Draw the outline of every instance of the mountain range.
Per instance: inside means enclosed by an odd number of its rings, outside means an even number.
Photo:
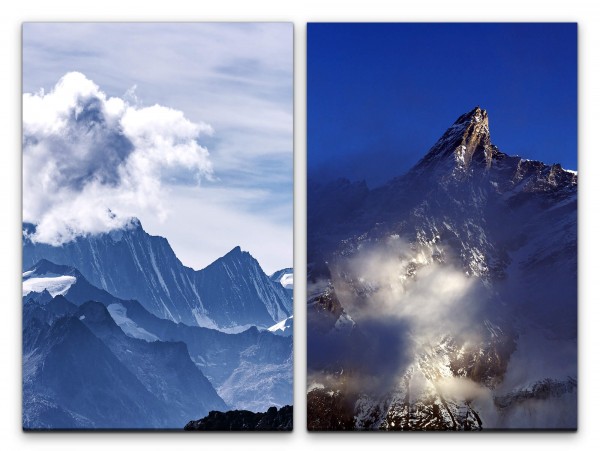
[[[137,299],[149,311],[159,317],[186,324],[235,331],[254,325],[268,327],[292,315],[292,300],[287,290],[279,283],[273,282],[262,270],[258,262],[248,253],[237,247],[202,270],[197,271],[183,265],[176,256],[166,238],[147,234],[139,221],[134,219],[128,227],[107,233],[79,237],[70,242],[57,246],[35,242],[35,225],[23,224],[23,272],[43,259],[57,264],[75,267],[93,285],[123,299]]]
[[[272,333],[267,329],[292,316],[292,295],[278,280],[271,280],[251,255],[237,247],[200,272],[182,266],[164,238],[150,236],[144,232],[138,220],[134,227],[106,234],[83,237],[59,247],[35,243],[30,239],[36,228],[24,223],[23,242],[23,264],[34,261],[23,273],[23,429],[181,429],[190,421],[217,410],[244,409],[258,412],[292,403],[292,336]]]

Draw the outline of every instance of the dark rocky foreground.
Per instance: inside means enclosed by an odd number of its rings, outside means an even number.
[[[245,410],[235,410],[226,412],[212,411],[205,417],[201,419],[189,422],[183,429],[190,431],[291,431],[293,428],[293,406],[286,405],[278,410],[276,407],[270,407],[265,413],[256,413]]]

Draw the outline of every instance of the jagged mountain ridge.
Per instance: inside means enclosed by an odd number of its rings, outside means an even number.
[[[35,279],[41,292],[32,292],[23,297],[25,316],[34,316],[43,323],[50,323],[60,316],[71,315],[83,318],[83,322],[97,332],[109,331],[102,336],[104,343],[128,366],[137,377],[145,377],[145,371],[138,374],[137,369],[143,368],[148,347],[165,346],[160,343],[186,344],[185,354],[189,354],[189,359],[180,359],[183,363],[194,364],[210,380],[210,384],[222,394],[230,408],[241,408],[261,411],[273,406],[282,406],[292,402],[292,366],[293,356],[291,336],[280,337],[268,331],[260,331],[254,326],[237,334],[225,333],[218,330],[186,325],[157,317],[146,310],[139,302],[132,300],[121,300],[90,284],[81,273],[74,268],[42,260],[25,272],[24,281]],[[198,411],[189,409],[194,405],[199,408],[204,405],[204,401],[193,396],[195,390],[190,388],[185,396],[177,396],[170,392],[185,389],[185,381],[173,380],[168,383],[161,376],[160,383],[163,390],[151,390],[154,394],[163,391],[172,400],[182,399],[193,405],[178,407],[168,415],[183,415],[178,419],[185,422]],[[44,287],[52,284],[52,279],[68,277],[76,278],[61,295],[51,296]],[[24,329],[24,336],[34,335],[42,326],[35,323],[29,323]],[[79,305],[96,312],[93,316],[87,313],[75,314]],[[101,308],[99,303],[93,310],[88,303],[92,300],[101,302],[106,308]],[[89,323],[93,317],[103,320]],[[202,384],[196,383],[192,386],[200,389]],[[147,373],[155,374],[156,370]]]
[[[24,310],[23,359],[23,429],[124,428],[142,428],[150,424],[156,427],[166,427],[168,419],[164,407],[94,334],[76,316],[61,316],[50,324],[44,323],[38,319],[40,312],[30,311],[34,314],[30,317]]]
[[[533,305],[539,300],[538,289],[549,281],[555,290],[542,290],[555,294],[556,298],[576,298],[576,275],[577,211],[577,174],[563,169],[557,164],[551,165],[506,155],[491,144],[487,114],[478,107],[471,112],[461,116],[413,169],[379,188],[369,190],[363,182],[353,183],[343,181],[309,188],[309,199],[319,199],[325,201],[314,211],[326,211],[338,192],[352,208],[337,216],[311,215],[309,239],[309,278],[314,281],[322,277],[328,278],[330,264],[337,256],[347,257],[369,242],[378,242],[396,234],[411,243],[428,247],[439,253],[438,258],[448,257],[458,259],[466,273],[490,281],[505,281],[497,286],[503,290],[514,289],[514,282],[528,291]],[[576,307],[572,302],[561,306],[569,320],[568,328],[572,331],[576,320]],[[524,271],[517,269],[524,264],[543,266],[553,272],[554,277],[534,271]],[[555,264],[558,255],[564,255],[566,266]],[[320,196],[321,191],[327,191],[329,195]],[[454,255],[442,255],[453,251]]]
[[[52,280],[68,277],[72,279],[61,288],[61,295],[68,295],[69,300],[75,304],[80,305],[90,300],[101,302],[106,305],[120,301],[120,299],[112,295],[106,291],[98,288],[90,283],[76,268],[66,265],[59,265],[44,259],[42,259],[26,270],[23,274],[24,285],[31,281],[35,281],[37,286],[43,290],[37,296],[34,294],[37,290],[25,295],[26,299],[33,299],[39,301],[46,296],[52,297],[47,288],[52,285]]]
[[[154,394],[165,407],[169,427],[174,427],[178,424],[184,424],[190,417],[200,412],[205,413],[216,408],[223,409],[226,405],[203,373],[191,359],[187,345],[181,341],[149,341],[128,336],[115,322],[111,314],[103,304],[93,301],[89,301],[79,307],[75,314],[95,335],[103,341],[112,352],[146,388],[149,392]]]
[[[237,247],[204,269],[196,271],[183,265],[176,256],[165,238],[146,234],[139,221],[134,220],[128,228],[99,235],[82,237],[58,247],[33,242],[30,237],[34,234],[35,226],[28,224],[23,225],[23,270],[27,269],[44,258],[57,264],[75,267],[94,285],[122,299],[137,299],[151,312],[161,317],[188,324],[222,329],[246,327],[252,325],[268,327],[292,314],[292,301],[284,287],[271,281],[251,255]]]
[[[236,334],[228,334],[217,330],[179,324],[164,319],[160,319],[148,312],[137,301],[121,301],[125,316],[134,322],[136,326],[164,341],[180,341],[186,343],[191,357],[194,362],[209,379],[218,392],[231,407],[259,411],[275,406],[281,406],[293,402],[293,377],[292,373],[293,361],[293,342],[291,336],[282,336],[266,331],[259,331],[255,326]]]
[[[179,428],[192,417],[216,409],[224,409],[226,405],[203,374],[190,359],[186,345],[180,342],[147,341],[129,337],[117,326],[105,306],[99,302],[89,301],[78,307],[59,295],[43,305],[29,299],[24,306],[23,323],[23,389],[24,393],[23,424],[26,429],[118,429]]]
[[[486,225],[485,233],[497,234],[494,239],[505,240],[506,230],[490,217],[498,215],[498,209],[508,216],[504,221],[519,225],[531,218],[528,209],[533,208],[536,213],[548,206],[560,203],[559,207],[576,212],[577,174],[563,169],[559,164],[550,165],[505,154],[491,143],[487,113],[478,107],[459,118],[417,164],[404,175],[396,178],[378,188],[369,189],[364,181],[353,182],[343,179],[324,184],[314,183],[308,189],[309,212],[309,267],[311,278],[317,278],[323,270],[322,263],[336,253],[349,253],[358,241],[367,238],[400,233],[414,241],[425,242],[442,234],[453,235],[464,243],[470,241],[468,235],[481,235],[480,225]],[[438,220],[433,224],[422,224],[429,219]],[[465,257],[465,266],[470,267],[469,262]],[[442,224],[447,219],[454,223]],[[495,255],[495,260],[501,259],[501,255]],[[577,238],[570,235],[571,243]]]
[[[492,414],[477,418],[477,410],[460,398],[452,399],[442,396],[436,381],[447,379],[466,379],[493,391],[498,388],[501,400],[506,392],[523,390],[521,386],[508,387],[501,383],[507,373],[511,372],[510,359],[515,350],[521,348],[520,331],[531,327],[570,345],[572,359],[567,364],[576,379],[577,288],[577,174],[563,169],[559,164],[550,165],[504,154],[491,143],[488,114],[478,107],[458,118],[417,165],[405,174],[371,190],[365,183],[340,180],[326,184],[312,183],[308,189],[309,369],[315,372],[310,381],[309,402],[315,410],[325,409],[330,417],[310,418],[313,429],[335,428],[336,420],[352,429],[472,429],[507,426]],[[409,259],[398,277],[409,284],[428,268],[454,266],[480,287],[476,331],[480,338],[478,343],[457,342],[441,330],[436,342],[419,352],[412,363],[400,370],[401,380],[385,393],[348,392],[353,369],[350,363],[377,352],[377,346],[369,343],[369,328],[358,318],[348,316],[348,294],[366,304],[382,287],[349,271],[346,261],[360,259],[366,249],[390,247],[396,239],[407,243]],[[410,388],[418,379],[419,391]],[[572,417],[562,427],[572,427]],[[532,420],[530,427],[544,427]],[[549,373],[546,379],[561,378]],[[537,378],[526,383],[535,385]]]

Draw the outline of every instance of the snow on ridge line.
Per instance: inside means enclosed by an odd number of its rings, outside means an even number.
[[[236,334],[241,333],[249,329],[255,325],[251,324],[247,324],[245,325],[239,325],[227,327],[218,328],[215,330],[219,330],[221,332],[228,334]]]
[[[293,319],[293,315],[291,315],[291,316],[283,320],[268,328],[267,330],[271,332],[275,332],[279,330],[284,331],[288,326],[286,327],[287,322],[291,319]]]
[[[53,298],[58,295],[64,295],[77,280],[75,276],[61,275],[62,276],[48,277],[35,277],[22,281],[23,296],[26,296],[32,292],[40,293],[47,290]]]

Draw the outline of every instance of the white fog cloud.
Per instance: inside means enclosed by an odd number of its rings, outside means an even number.
[[[312,360],[340,359],[342,364],[351,368],[344,380],[338,376],[324,377],[318,363],[309,373],[309,381],[344,390],[350,396],[367,395],[382,406],[394,391],[405,384],[410,370],[409,394],[415,399],[424,399],[434,393],[449,402],[467,403],[481,415],[484,429],[503,428],[549,428],[574,426],[577,396],[575,391],[533,399],[516,400],[509,408],[499,408],[495,398],[528,389],[535,384],[550,379],[559,382],[577,379],[576,340],[555,337],[548,331],[529,325],[525,332],[515,335],[516,347],[507,362],[507,368],[495,385],[484,384],[453,373],[449,367],[447,338],[463,352],[479,349],[491,340],[484,326],[487,322],[503,324],[506,318],[519,320],[514,311],[497,309],[499,300],[484,287],[480,279],[466,275],[458,261],[454,261],[448,250],[438,245],[411,244],[393,237],[379,243],[361,244],[354,254],[338,258],[330,266],[332,284],[344,310],[352,316],[363,335],[353,340],[334,334],[314,337]],[[348,352],[349,360],[343,361],[344,352]]]
[[[485,294],[480,280],[466,275],[459,262],[455,262],[449,252],[438,245],[411,244],[396,236],[377,243],[362,242],[353,255],[339,256],[330,263],[331,283],[342,306],[358,326],[358,335],[328,334],[321,336],[317,333],[309,335],[314,369],[320,373],[322,362],[336,361],[349,372],[344,381],[347,391],[385,397],[403,382],[408,368],[419,365],[419,359],[426,354],[431,355],[432,349],[447,338],[464,349],[479,344],[483,338],[481,326],[489,297]],[[472,391],[474,385],[451,377],[443,389],[459,393]],[[485,391],[477,395],[485,396]]]
[[[467,341],[478,338],[473,336],[473,326],[484,303],[478,279],[467,276],[460,266],[449,262],[437,263],[433,257],[433,251],[440,252],[427,246],[416,247],[398,238],[389,238],[385,243],[364,246],[355,256],[341,260],[334,273],[333,281],[336,292],[347,312],[360,323],[364,321],[396,321],[402,329],[406,330],[414,346],[434,343],[447,334]],[[360,290],[368,293],[366,297],[355,291],[355,285],[361,286]]]
[[[162,106],[138,107],[118,97],[109,97],[90,79],[78,72],[70,72],[63,76],[50,92],[27,93],[23,94],[23,220],[38,225],[33,241],[57,245],[71,240],[80,235],[99,233],[126,226],[134,216],[150,215],[165,219],[166,212],[164,201],[168,183],[200,183],[201,179],[212,177],[212,168],[208,150],[198,143],[198,138],[205,134],[212,134],[212,127],[203,123],[194,123],[187,119],[182,112]]]

